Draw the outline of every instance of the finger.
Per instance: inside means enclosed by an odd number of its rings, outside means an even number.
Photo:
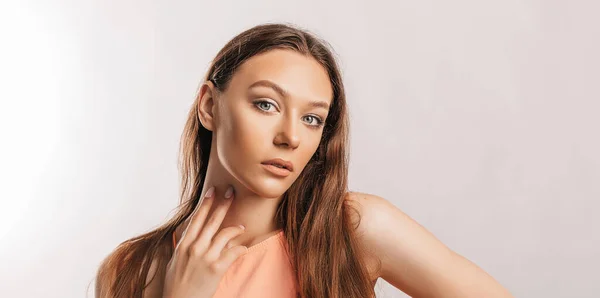
[[[182,235],[180,242],[183,247],[189,247],[196,239],[201,231],[208,213],[213,203],[215,195],[214,192],[215,190],[213,185],[212,187],[208,189],[204,196],[204,198],[198,205],[198,206],[192,215],[189,223]]]
[[[231,194],[229,198],[222,199],[219,205],[218,204],[210,217],[207,221],[200,234],[196,240],[192,245],[198,245],[202,247],[208,247],[221,224],[233,200],[234,195],[232,189]],[[233,188],[230,186],[231,189]]]
[[[223,229],[214,237],[213,241],[210,246],[205,255],[209,260],[213,260],[218,258],[223,250],[225,246],[230,240],[243,233],[246,229],[241,226],[228,227]]]
[[[214,264],[216,264],[217,267],[222,268],[222,267],[227,268],[236,260],[241,256],[247,253],[248,249],[246,246],[244,246],[238,245],[224,251]]]

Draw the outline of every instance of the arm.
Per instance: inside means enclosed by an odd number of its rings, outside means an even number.
[[[352,198],[360,204],[359,210],[362,218],[359,227],[359,233],[364,235],[363,242],[378,258],[381,263],[380,277],[407,294],[414,297],[514,297],[491,276],[472,262],[449,249],[431,233],[395,206],[383,198],[373,195],[361,193],[353,193]]]
[[[147,275],[146,280],[147,287],[143,290],[142,298],[162,298],[163,292],[164,274],[163,270],[159,270],[158,265],[158,261],[155,259],[153,259],[151,264]]]

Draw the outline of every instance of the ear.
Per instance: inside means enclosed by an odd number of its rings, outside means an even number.
[[[210,131],[213,131],[215,123],[214,112],[215,103],[214,96],[216,94],[214,86],[211,81],[206,81],[201,87],[199,94],[197,109],[197,115],[203,127]]]

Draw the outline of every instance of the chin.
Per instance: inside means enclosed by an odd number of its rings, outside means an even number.
[[[290,186],[282,181],[263,181],[257,187],[255,193],[260,197],[276,199],[285,193]]]
[[[278,198],[285,193],[290,186],[289,182],[283,179],[278,179],[274,178],[257,176],[248,177],[247,183],[244,183],[249,190],[253,192],[257,195],[264,198],[274,199]]]
[[[232,173],[234,178],[250,191],[263,198],[277,199],[287,191],[297,177],[292,174],[286,177],[277,177],[263,172],[264,170],[260,168],[260,172],[247,171]]]

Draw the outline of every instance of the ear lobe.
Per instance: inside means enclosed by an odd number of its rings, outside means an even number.
[[[214,116],[213,112],[214,102],[212,90],[209,84],[212,86],[212,82],[205,82],[200,89],[197,107],[197,116],[203,127],[212,132],[214,128]]]

